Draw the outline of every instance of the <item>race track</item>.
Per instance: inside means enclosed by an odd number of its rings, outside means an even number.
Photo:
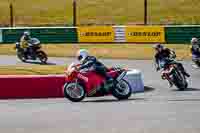
[[[69,133],[83,132],[82,133],[157,133],[200,133],[200,127],[199,125],[200,121],[200,69],[194,69],[191,65],[191,61],[184,61],[183,63],[185,67],[191,74],[189,89],[185,91],[176,91],[176,87],[169,88],[167,82],[160,79],[160,74],[155,72],[153,63],[152,61],[132,60],[101,60],[106,64],[110,66],[114,65],[114,66],[118,65],[130,68],[136,68],[142,70],[143,73],[146,92],[134,94],[128,101],[117,101],[112,96],[99,98],[88,98],[84,101],[79,103],[72,103],[65,99],[55,99],[13,100],[4,100],[0,101],[0,131],[3,133]],[[12,65],[21,64],[14,56],[0,56],[0,65]],[[61,58],[50,58],[49,63],[59,65],[70,63],[73,59]]]

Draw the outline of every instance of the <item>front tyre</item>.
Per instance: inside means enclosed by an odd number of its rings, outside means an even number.
[[[48,59],[48,58],[45,52],[41,51],[38,51],[37,54],[37,56],[41,62],[41,63],[46,64]]]
[[[194,63],[199,67],[200,67],[200,61],[199,60]]]
[[[118,99],[121,100],[127,99],[131,96],[132,92],[132,90],[129,84],[126,80],[123,79],[119,81],[111,90],[112,95]]]
[[[26,62],[26,60],[24,52],[22,49],[18,49],[17,52],[17,56],[22,62]]]
[[[82,101],[85,97],[86,96],[86,92],[83,86],[77,83],[66,83],[63,88],[65,98],[66,98],[73,102],[78,102]]]
[[[181,71],[177,70],[176,69],[176,73],[173,75],[174,79],[174,83],[177,88],[181,91],[185,90],[186,88],[187,90],[188,85],[187,81],[185,77],[182,73]]]

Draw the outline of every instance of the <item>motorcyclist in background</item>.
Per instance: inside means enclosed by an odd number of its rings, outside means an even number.
[[[153,46],[156,52],[156,53],[154,57],[155,58],[156,70],[159,71],[161,69],[165,69],[165,67],[169,64],[174,63],[172,64],[177,64],[179,68],[186,77],[190,77],[190,76],[185,70],[182,64],[174,60],[176,57],[176,56],[175,52],[169,49],[170,48],[165,48],[163,45],[158,43],[159,44],[157,44]],[[169,83],[170,83],[170,86],[174,85],[170,82]]]
[[[200,47],[199,40],[198,39],[194,37],[194,38],[191,39],[191,46],[192,44],[191,49],[192,56],[193,60],[195,58],[200,58]]]
[[[80,70],[87,68],[87,69],[95,71],[96,73],[104,77],[105,77],[106,81],[106,83],[104,84],[106,84],[110,83],[109,84],[113,82],[113,78],[105,72],[107,72],[107,67],[102,63],[98,60],[97,59],[96,57],[92,56],[90,56],[88,51],[84,49],[82,49],[78,51],[76,56],[78,60],[81,64],[79,68],[77,69]]]
[[[26,54],[27,52],[31,54],[30,55],[34,58],[35,58],[34,53],[33,44],[30,43],[31,39],[30,32],[29,31],[25,31],[20,39],[20,47],[21,45],[24,50]]]

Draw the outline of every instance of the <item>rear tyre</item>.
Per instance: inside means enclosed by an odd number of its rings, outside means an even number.
[[[75,83],[66,83],[63,88],[65,98],[66,98],[73,102],[78,102],[82,101],[85,97],[86,96],[86,92],[83,86],[79,84]]]
[[[41,62],[41,63],[46,64],[48,59],[48,58],[45,52],[41,51],[38,51],[37,54],[37,56]]]
[[[126,80],[123,79],[119,81],[111,90],[112,95],[118,99],[121,100],[127,99],[131,96],[132,92],[132,90],[129,84]]]

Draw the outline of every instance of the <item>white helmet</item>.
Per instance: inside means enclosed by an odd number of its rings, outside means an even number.
[[[197,44],[198,43],[198,39],[194,37],[191,39],[191,44]]]
[[[84,61],[89,55],[88,51],[86,49],[82,49],[78,51],[76,57],[77,55],[77,58],[82,64]]]
[[[30,36],[30,32],[29,31],[25,31],[24,34],[24,35],[29,36]]]

